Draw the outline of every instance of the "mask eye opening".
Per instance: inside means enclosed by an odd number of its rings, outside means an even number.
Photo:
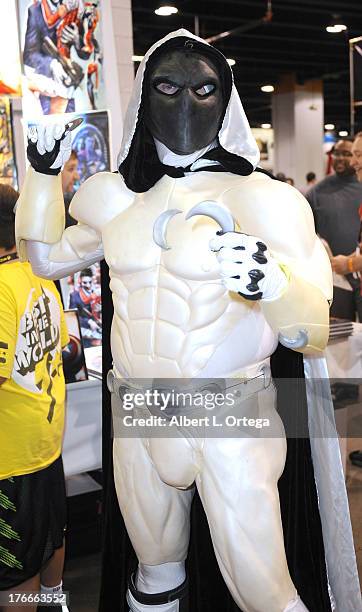
[[[172,96],[176,95],[180,90],[181,89],[179,85],[167,79],[159,78],[154,81],[153,84],[154,89],[159,93],[160,93],[169,97]]]
[[[217,86],[213,83],[208,82],[203,84],[199,86],[193,90],[196,95],[201,98],[205,98],[215,93]]]

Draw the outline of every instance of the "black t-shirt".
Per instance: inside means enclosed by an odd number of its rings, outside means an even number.
[[[327,176],[307,193],[306,197],[311,206],[314,216],[317,233],[327,241],[334,255],[347,255],[354,251],[359,241],[360,225],[359,208],[362,203],[362,185],[355,176],[341,177],[337,175]]]

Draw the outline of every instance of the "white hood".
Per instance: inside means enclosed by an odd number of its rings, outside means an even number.
[[[247,119],[238,93],[233,82],[230,98],[227,107],[222,125],[218,135],[220,145],[228,152],[243,158],[250,162],[254,169],[258,164],[260,157],[259,149],[253,136]],[[171,39],[179,37],[185,37],[196,40],[206,46],[210,45],[185,29],[180,29],[170,33],[153,45],[148,51],[141,62],[136,75],[132,94],[125,118],[122,143],[118,159],[118,167],[126,158],[129,152],[136,129],[139,111],[141,103],[143,81],[147,62],[155,50]]]

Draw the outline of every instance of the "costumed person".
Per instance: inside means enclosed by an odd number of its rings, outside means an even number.
[[[327,342],[331,275],[327,254],[315,234],[311,210],[301,193],[255,170],[260,155],[246,118],[225,57],[201,39],[181,29],[154,44],[140,64],[126,119],[117,173],[100,173],[84,182],[71,202],[71,213],[79,225],[64,230],[64,211],[59,172],[71,149],[71,134],[62,126],[33,127],[29,132],[28,157],[31,162],[17,211],[17,240],[22,257],[30,260],[35,271],[52,278],[67,275],[105,257],[109,266],[114,307],[111,338],[114,369],[108,375],[114,418],[114,475],[120,508],[138,560],[138,570],[131,576],[126,600],[104,605],[103,609],[174,612],[187,609],[189,600],[185,563],[189,542],[191,504],[195,484],[205,510],[219,567],[237,607],[245,612],[319,612],[331,610],[331,599],[343,612],[361,610],[359,588],[353,567],[348,517],[334,525],[334,543],[343,540],[351,562],[348,576],[322,540],[313,472],[310,467],[310,446],[293,446],[303,450],[301,474],[309,473],[299,494],[300,504],[289,517],[291,551],[300,534],[307,545],[301,558],[288,554],[292,580],[285,553],[277,483],[285,465],[286,445],[281,422],[275,408],[275,392],[270,376],[270,358],[280,341],[297,352],[320,354]],[[154,379],[155,389],[179,380],[194,392],[204,390],[204,380],[225,379],[226,389],[236,393],[242,416],[269,417],[275,436],[253,435],[198,436],[175,425],[171,437],[134,435],[126,427],[121,397],[140,388],[139,379]],[[344,481],[339,457],[333,477],[341,506],[329,517],[322,496],[320,500],[323,535],[331,535],[331,523],[346,512]],[[215,602],[207,599],[214,585],[209,581],[201,603],[191,611],[215,610]],[[306,518],[303,534],[292,529]],[[310,515],[304,511],[311,497],[315,501]],[[222,610],[233,609],[225,597]],[[145,404],[140,414],[152,415]],[[201,558],[200,571],[209,560]],[[289,403],[289,412],[297,408]],[[315,477],[320,484],[320,470]]]

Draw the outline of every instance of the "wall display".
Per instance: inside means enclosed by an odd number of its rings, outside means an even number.
[[[15,0],[1,0],[1,7],[0,34],[0,95],[8,95],[21,96],[21,67],[18,40],[18,32],[16,6]]]
[[[8,97],[2,96],[4,97],[0,97],[0,182],[11,185],[13,188],[18,189],[18,184],[17,171],[15,159],[12,117],[12,111],[11,102]]]
[[[65,278],[60,281],[62,293],[63,301],[66,308],[74,309],[78,312],[81,332],[83,343],[85,348],[97,346],[101,346],[102,334],[102,308],[101,297],[100,274],[100,264],[95,262],[92,266]]]
[[[80,112],[104,107],[104,86],[102,70],[103,48],[101,30],[101,14],[99,0],[88,2],[81,0],[18,0],[19,19],[21,34],[21,44],[23,63],[23,102],[24,116],[32,118],[55,113]]]
[[[88,376],[85,359],[83,346],[80,329],[80,318],[77,309],[73,309],[64,311],[66,323],[70,340],[69,344],[63,350],[63,366],[66,383],[76,382],[80,381],[87,380]]]

